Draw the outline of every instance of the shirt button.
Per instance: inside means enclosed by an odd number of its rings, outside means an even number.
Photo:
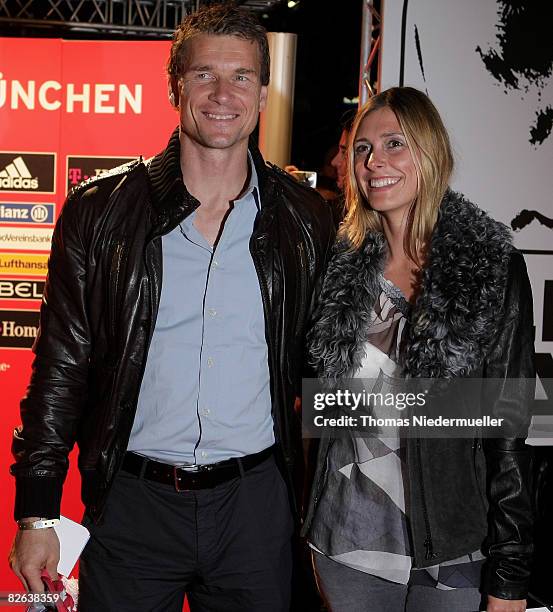
[[[202,412],[202,413],[204,416],[208,416],[210,413],[210,409],[208,408],[204,408]]]
[[[213,367],[214,363],[214,361],[210,356],[207,360],[207,364],[209,368]]]
[[[218,261],[217,260],[213,260],[213,265],[214,267],[218,267],[219,265]]]
[[[211,307],[208,311],[208,312],[211,317],[215,317],[217,314],[217,313],[216,309],[212,308]]]
[[[201,451],[201,456],[202,458],[206,458],[208,457],[208,453],[205,451]]]

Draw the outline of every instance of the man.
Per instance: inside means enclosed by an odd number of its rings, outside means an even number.
[[[345,215],[345,195],[347,176],[347,149],[349,136],[355,115],[349,112],[345,116],[337,152],[331,160],[330,165],[336,170],[336,185],[340,191],[340,195],[329,202],[333,215],[335,226],[338,227]]]
[[[16,498],[15,516],[20,526],[12,553],[12,566],[27,588],[40,592],[40,568],[56,574],[59,546],[55,532],[39,519],[57,519],[68,453],[77,440],[86,525],[92,534],[80,562],[80,610],[181,610],[185,592],[193,610],[280,611],[289,608],[294,464],[301,454],[299,421],[292,407],[299,388],[304,329],[333,237],[331,214],[316,194],[275,168],[266,166],[256,148],[247,144],[266,100],[270,68],[265,31],[245,12],[219,4],[187,17],[174,35],[168,67],[170,99],[179,112],[180,124],[165,150],[146,164],[135,162],[80,187],[67,200],[54,235],[32,378],[22,405],[22,426],[14,435]]]
[[[330,164],[336,172],[336,185],[342,193],[345,189],[345,183],[347,168],[347,146],[349,133],[351,129],[351,121],[349,126],[345,126],[342,130],[336,153],[330,162]]]

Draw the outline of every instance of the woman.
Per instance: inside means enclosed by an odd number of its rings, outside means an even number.
[[[508,229],[447,188],[454,163],[448,135],[435,108],[425,94],[411,88],[392,88],[372,98],[357,114],[350,136],[348,157],[347,214],[326,276],[309,341],[310,358],[319,376],[328,383],[350,378],[378,379],[391,389],[405,377],[456,380],[469,377],[478,381],[518,381],[505,397],[493,386],[480,396],[483,412],[504,418],[511,432],[527,428],[533,381],[533,339],[531,291],[522,256],[511,245]],[[332,612],[458,611],[519,612],[525,609],[531,553],[530,451],[522,437],[437,439],[404,437],[388,430],[386,436],[331,436],[321,439],[315,476],[304,531],[310,541],[319,588]]]

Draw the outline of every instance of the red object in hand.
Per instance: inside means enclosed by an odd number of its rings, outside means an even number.
[[[57,601],[50,603],[46,609],[54,609],[58,612],[76,612],[77,609],[74,601],[71,595],[67,593],[61,577],[57,580],[53,580],[45,569],[41,573],[41,578],[45,586],[45,593],[59,594],[59,598]]]

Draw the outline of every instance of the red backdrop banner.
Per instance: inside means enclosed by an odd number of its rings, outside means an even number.
[[[0,38],[0,402],[2,413],[0,436],[0,488],[1,492],[0,559],[6,560],[15,529],[12,519],[14,491],[13,480],[8,471],[12,459],[10,449],[12,431],[19,423],[19,403],[28,382],[32,357],[31,347],[37,331],[38,317],[52,230],[69,188],[83,180],[140,156],[147,158],[163,149],[178,119],[168,103],[165,65],[170,42],[119,42]],[[82,513],[79,495],[79,478],[75,467],[76,457],[72,457],[72,465],[64,490],[62,514],[79,521]],[[21,589],[4,560],[0,565],[0,591]]]

